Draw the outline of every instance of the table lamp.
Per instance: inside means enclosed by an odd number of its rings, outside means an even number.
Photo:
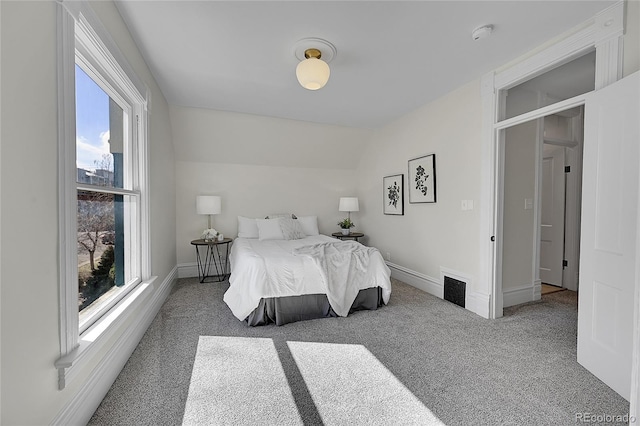
[[[197,214],[208,215],[208,229],[212,229],[211,218],[212,215],[221,213],[221,196],[214,196],[202,195],[197,197],[196,202],[196,206]]]
[[[349,232],[349,227],[353,226],[350,217],[350,213],[354,211],[359,211],[359,203],[357,197],[341,197],[339,204],[339,211],[344,211],[348,212],[348,222],[352,225],[348,227],[344,233],[344,226],[343,229],[343,233],[348,234]]]

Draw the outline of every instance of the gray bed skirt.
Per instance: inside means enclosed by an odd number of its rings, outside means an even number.
[[[245,320],[249,326],[257,326],[272,323],[279,325],[306,320],[339,316],[333,311],[325,294],[312,294],[310,295],[293,296],[274,298],[262,298],[258,306]],[[362,310],[374,310],[383,305],[382,292],[382,288],[378,287],[372,287],[372,288],[360,290],[350,309],[349,314],[355,311]]]

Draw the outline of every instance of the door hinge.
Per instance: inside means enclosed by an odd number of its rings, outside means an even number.
[[[565,166],[564,171],[566,173],[570,173],[571,169],[571,167],[569,166]]]
[[[568,262],[567,260],[563,260],[562,265],[563,263],[563,268],[567,267],[568,266]]]

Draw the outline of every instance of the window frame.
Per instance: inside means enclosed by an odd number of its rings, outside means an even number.
[[[57,37],[58,79],[58,166],[59,234],[59,301],[60,357],[54,364],[59,370],[59,389],[64,388],[75,374],[102,345],[129,316],[153,288],[152,284],[150,257],[150,235],[148,177],[148,111],[149,91],[135,73],[87,2],[83,1],[59,1],[57,5],[58,22]],[[80,329],[78,302],[77,226],[77,193],[78,189],[88,189],[92,191],[111,192],[137,197],[136,212],[136,240],[132,242],[137,279],[103,308],[100,316]],[[75,74],[76,58],[82,63],[81,67],[110,96],[119,104],[125,103],[130,106],[130,147],[135,165],[130,187],[124,189],[77,184],[76,156]]]
[[[128,207],[135,212],[135,229],[139,229],[141,223],[137,208],[140,204],[139,173],[140,165],[138,160],[139,144],[138,117],[135,101],[126,93],[119,89],[116,82],[114,86],[105,75],[101,65],[91,53],[84,52],[76,48],[75,63],[90,78],[121,108],[126,116],[127,126],[123,126],[124,140],[123,150],[129,158],[124,171],[124,183],[123,188],[102,186],[76,182],[76,192],[83,191],[94,193],[105,193],[130,197],[134,200],[134,205]],[[127,268],[131,268],[133,279],[123,285],[120,291],[96,310],[79,319],[79,331],[80,335],[130,292],[136,285],[142,281],[140,271],[140,241],[136,232],[132,241],[125,244]],[[130,236],[125,236],[125,240],[131,240]]]

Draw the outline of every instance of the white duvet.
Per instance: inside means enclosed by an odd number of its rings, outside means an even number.
[[[378,250],[353,242],[343,242],[324,235],[319,235],[297,240],[263,240],[239,238],[234,240],[230,256],[231,267],[230,286],[224,296],[224,300],[238,320],[244,320],[259,304],[261,298],[292,296],[311,294],[326,294],[333,309],[339,316],[346,316],[358,292],[362,289],[381,286],[384,304],[388,303],[391,294],[390,271]]]

